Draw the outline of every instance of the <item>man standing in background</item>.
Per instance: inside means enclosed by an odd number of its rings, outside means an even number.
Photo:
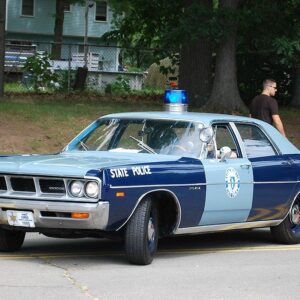
[[[284,136],[286,136],[282,122],[279,113],[278,108],[278,104],[275,98],[272,98],[275,96],[277,89],[277,85],[275,80],[271,79],[265,79],[263,82],[263,90],[261,94],[256,96],[251,102],[250,111],[250,117],[262,120],[270,124],[275,126],[280,133]]]

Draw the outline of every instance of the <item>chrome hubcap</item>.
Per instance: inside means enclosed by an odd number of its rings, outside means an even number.
[[[155,234],[155,229],[152,218],[150,218],[148,224],[148,241],[150,241],[150,242],[154,240]]]
[[[298,225],[300,222],[300,208],[298,204],[297,204],[293,206],[291,212],[290,217],[291,215],[291,221],[294,225]]]

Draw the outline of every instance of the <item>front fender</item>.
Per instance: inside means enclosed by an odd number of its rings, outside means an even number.
[[[110,208],[108,224],[107,230],[116,230],[124,225],[133,213],[138,204],[148,193],[159,190],[170,191],[178,200],[182,213],[180,222],[182,226],[195,226],[199,222],[204,208],[205,200],[205,176],[203,166],[199,160],[190,158],[182,158],[176,161],[172,162],[142,164],[121,166],[117,168],[108,168],[103,171],[103,183],[102,200],[110,202]]]

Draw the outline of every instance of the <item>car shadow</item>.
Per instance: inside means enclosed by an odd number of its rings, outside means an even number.
[[[77,263],[84,262],[99,263],[128,264],[124,252],[124,243],[120,240],[98,239],[89,238],[75,239],[66,239],[50,238],[34,233],[27,234],[22,250],[13,254],[26,257],[54,259],[69,259],[76,258]],[[245,230],[196,235],[182,236],[175,236],[159,240],[157,257],[166,258],[172,258],[190,255],[197,255],[208,252],[215,253],[219,251],[227,250],[231,251],[240,249],[261,247],[274,245],[269,229],[257,229],[253,230]]]
[[[269,229],[249,229],[245,230],[230,231],[215,233],[195,235],[175,236],[160,240],[159,247],[160,250],[171,249],[195,249],[204,250],[213,248],[217,250],[219,248],[223,249],[226,248],[236,248],[262,246],[269,245],[274,243]]]

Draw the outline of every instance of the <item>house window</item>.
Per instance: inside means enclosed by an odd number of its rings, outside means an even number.
[[[107,2],[105,1],[97,1],[96,3],[96,7],[95,20],[98,21],[107,21]]]
[[[64,12],[70,12],[70,5],[69,1],[65,0],[64,3]]]
[[[22,0],[22,8],[21,15],[26,16],[34,16],[34,0]]]

